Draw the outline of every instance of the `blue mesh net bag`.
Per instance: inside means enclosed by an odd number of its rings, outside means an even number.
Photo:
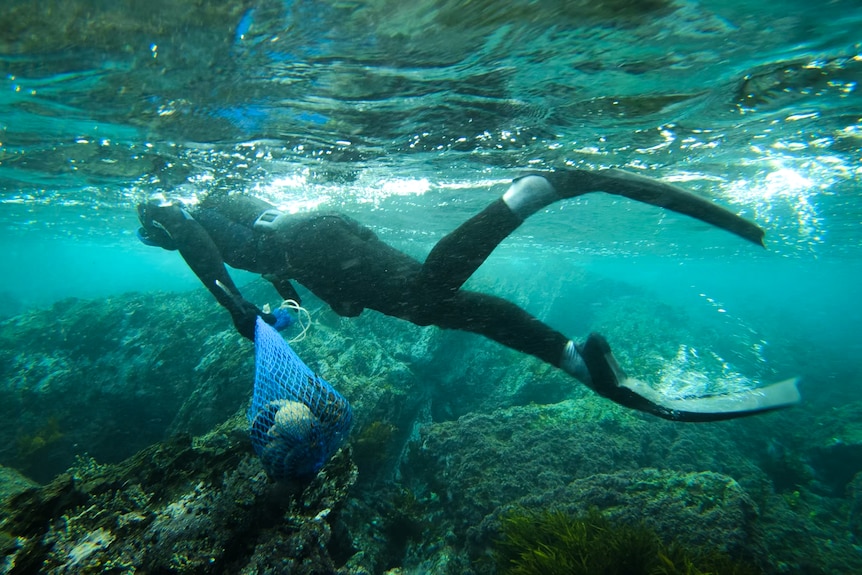
[[[307,480],[313,477],[347,437],[352,419],[352,412],[347,400],[328,383],[310,370],[275,329],[258,317],[255,332],[255,379],[252,403],[247,415],[253,446],[269,476],[277,480]]]

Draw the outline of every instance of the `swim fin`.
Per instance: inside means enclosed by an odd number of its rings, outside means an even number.
[[[760,388],[714,395],[674,399],[666,398],[643,382],[628,377],[616,361],[605,338],[598,334],[591,334],[580,350],[591,376],[591,381],[588,385],[598,394],[626,407],[649,413],[668,420],[690,422],[704,422],[734,419],[791,406],[801,401],[797,387],[798,378],[793,378]]]
[[[566,198],[597,191],[623,196],[641,202],[657,206],[689,216],[726,230],[762,247],[765,231],[755,224],[716,204],[683,189],[658,180],[616,169],[609,169],[593,171],[574,169],[560,169],[550,172],[543,172],[539,174],[548,180],[560,196]]]

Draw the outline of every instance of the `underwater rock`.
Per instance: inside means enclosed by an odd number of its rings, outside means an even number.
[[[553,406],[524,406],[490,413],[466,415],[454,422],[445,422],[425,427],[402,466],[402,474],[408,485],[427,485],[427,490],[436,493],[450,508],[458,509],[456,533],[477,524],[493,509],[531,493],[564,486],[574,479],[619,468],[637,469],[640,459],[640,444],[609,433],[601,426],[582,417],[573,401]]]
[[[314,313],[318,321],[305,339],[292,346],[305,363],[331,385],[350,402],[353,418],[351,442],[364,435],[363,456],[356,459],[361,470],[360,481],[366,483],[391,479],[415,423],[428,401],[428,389],[413,368],[412,358],[434,353],[439,337],[433,329],[424,329],[378,314],[369,313],[349,320],[338,317],[330,310],[319,310]],[[381,440],[370,447],[368,430],[382,430],[381,424],[390,432],[375,436]]]
[[[62,569],[92,573],[113,566],[117,573],[143,560],[168,572],[301,572],[377,573],[401,568],[403,572],[467,573],[482,569],[471,561],[490,532],[494,513],[531,496],[538,502],[577,483],[599,502],[621,498],[613,511],[635,518],[650,493],[669,504],[669,516],[653,506],[654,522],[671,532],[685,516],[695,517],[684,501],[706,502],[704,493],[718,501],[705,518],[731,535],[730,544],[761,558],[769,548],[770,573],[862,572],[854,562],[851,532],[859,533],[859,490],[817,495],[792,482],[779,488],[762,466],[764,438],[787,443],[789,454],[810,454],[831,437],[851,440],[852,415],[849,411],[841,430],[829,423],[804,442],[787,440],[799,416],[815,417],[800,410],[792,420],[781,414],[716,425],[681,425],[634,413],[602,399],[553,368],[471,334],[423,328],[370,312],[348,321],[305,298],[316,322],[306,339],[292,346],[313,371],[330,382],[351,402],[355,416],[351,446],[339,452],[301,494],[288,494],[289,486],[274,487],[253,455],[244,419],[193,442],[179,438],[148,449],[122,465],[99,465],[92,458],[79,458],[71,474],[14,497],[0,541],[15,573],[37,572],[43,560],[55,573]],[[201,434],[246,407],[252,392],[253,348],[234,331],[228,316],[204,290],[181,295],[133,294],[95,301],[68,300],[0,323],[0,462],[19,468],[43,483],[86,453],[102,464],[120,461],[165,437]],[[634,302],[593,312],[603,322],[630,320],[636,311],[641,332],[669,329]],[[242,288],[253,302],[276,301],[271,287],[261,281]],[[306,414],[288,410],[292,422],[306,421]],[[816,557],[822,570],[813,570],[805,557]],[[637,370],[649,368],[654,359],[641,359]],[[741,547],[736,538],[741,533],[753,534]],[[727,498],[717,497],[717,486],[725,485]],[[742,512],[754,501],[754,519]],[[696,528],[690,536],[712,541]]]
[[[533,506],[570,506],[579,513],[594,505],[612,518],[634,522],[643,519],[664,538],[698,546],[710,546],[755,560],[768,573],[803,573],[862,572],[862,556],[851,546],[848,526],[824,518],[848,516],[848,500],[818,496],[804,491],[800,494],[775,493],[767,474],[757,466],[756,447],[768,433],[771,415],[753,425],[681,425],[627,412],[591,398],[587,391],[582,398],[553,405],[519,406],[423,426],[401,464],[402,484],[420,504],[412,515],[413,525],[425,525],[420,535],[405,544],[405,568],[448,561],[451,556],[482,556],[493,534],[493,522],[501,510],[515,504]],[[472,565],[480,572],[481,560]]]
[[[849,527],[855,538],[857,544],[862,544],[862,473],[858,473],[851,482],[848,487],[848,493],[850,497],[851,503],[849,518]]]
[[[862,402],[856,402],[833,409],[829,417],[818,423],[808,455],[808,462],[814,471],[821,491],[840,496],[844,494],[847,487],[856,475],[862,472]]]
[[[648,467],[667,468],[682,472],[710,470],[731,476],[744,486],[764,484],[766,477],[742,457],[732,437],[733,429],[726,426],[681,426],[621,409],[581,388],[576,399],[550,405],[531,405],[466,415],[457,420],[423,426],[400,469],[405,483],[422,491],[436,492],[449,505],[459,510],[455,532],[477,524],[495,508],[529,494],[562,487],[574,480],[594,475]]]
[[[761,513],[758,523],[758,539],[768,554],[768,573],[790,573],[804,575],[823,575],[839,573],[862,573],[862,553],[847,519],[853,520],[851,500],[815,494],[805,488],[796,491],[769,496],[758,502]]]
[[[5,560],[0,571],[10,574],[35,573],[167,572],[176,573],[332,573],[348,558],[330,556],[331,535],[349,491],[356,479],[356,469],[345,450],[338,453],[314,480],[301,490],[291,491],[268,480],[248,441],[244,415],[240,414],[201,439],[181,437],[151,447],[118,465],[99,465],[91,460],[79,460],[75,467],[46,486],[27,490],[10,499],[3,511],[2,529]]]
[[[675,541],[687,547],[714,550],[737,557],[757,555],[762,557],[763,551],[752,545],[758,512],[755,504],[735,480],[727,476],[711,472],[683,473],[653,469],[641,469],[608,474],[598,474],[574,481],[563,487],[524,497],[495,510],[469,535],[480,550],[494,538],[499,528],[500,516],[513,507],[532,509],[554,508],[574,516],[584,515],[594,507],[613,522],[631,525],[644,523],[666,541]]]
[[[44,483],[70,466],[76,455],[86,454],[103,463],[118,462],[157,441],[178,433],[201,434],[223,421],[251,397],[253,377],[253,347],[235,332],[228,316],[203,289],[181,294],[129,294],[94,300],[65,300],[46,309],[36,310],[0,322],[0,446],[0,463],[11,466]],[[306,338],[292,346],[309,367],[331,383],[354,405],[354,428],[359,431],[383,421],[394,431],[387,440],[385,461],[368,457],[363,481],[391,477],[397,470],[408,441],[420,423],[457,418],[463,414],[522,403],[558,401],[577,388],[568,377],[533,358],[527,358],[476,335],[424,328],[371,312],[349,320],[337,316],[310,296],[305,297],[316,322]],[[242,288],[251,302],[275,301],[276,294],[268,282],[256,281]]]
[[[14,469],[0,465],[0,502],[1,502],[21,492],[37,486],[37,484]]]
[[[175,434],[202,434],[227,418],[251,398],[254,373],[253,347],[235,332],[228,316],[203,289],[187,294],[131,294],[96,300],[65,300],[43,310],[35,310],[0,322],[0,447],[0,464],[17,468],[42,483],[71,466],[76,455],[86,454],[103,463],[117,462],[158,441]],[[400,452],[426,399],[408,361],[415,355],[434,354],[438,330],[418,328],[394,319],[370,315],[353,321],[339,321],[335,328],[319,323],[295,348],[313,369],[335,385],[356,407],[358,427],[384,417],[399,428]],[[274,301],[272,288],[262,281],[243,287],[253,301]],[[315,317],[325,317],[332,312],[316,312]]]
[[[202,293],[187,294],[134,294],[90,301],[64,300],[45,310],[32,311],[0,323],[0,445],[0,463],[20,469],[38,481],[46,481],[71,465],[76,454],[86,453],[102,462],[117,462],[175,432],[202,433],[229,417],[249,397],[253,371],[252,352]],[[207,361],[214,353],[219,359]]]

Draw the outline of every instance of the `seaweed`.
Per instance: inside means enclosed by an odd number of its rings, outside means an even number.
[[[560,510],[548,509],[537,512],[517,507],[501,518],[501,538],[497,540],[493,554],[500,572],[511,575],[704,575],[752,575],[763,572],[753,565],[739,561],[717,551],[698,549],[687,549],[675,543],[665,544],[655,532],[643,524],[631,525],[613,522],[593,508],[585,516],[574,517]]]

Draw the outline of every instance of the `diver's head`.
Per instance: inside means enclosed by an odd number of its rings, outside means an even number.
[[[137,236],[142,243],[150,246],[161,247],[168,250],[176,250],[177,246],[173,239],[165,228],[157,219],[161,216],[165,216],[170,209],[180,209],[176,206],[171,204],[166,204],[163,200],[151,199],[144,203],[138,204],[137,209],[138,216],[141,226],[137,231]]]

